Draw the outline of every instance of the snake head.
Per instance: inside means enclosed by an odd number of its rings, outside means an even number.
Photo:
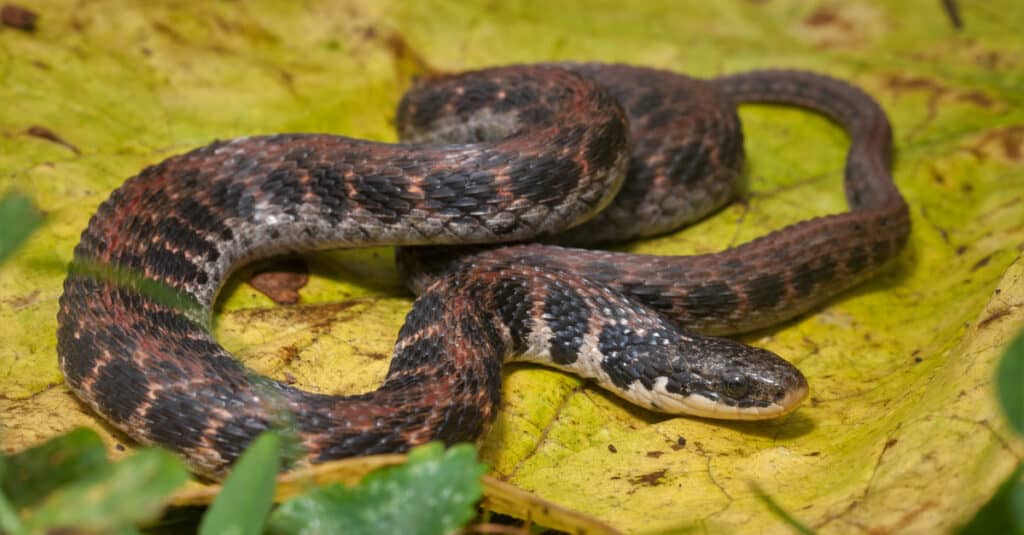
[[[806,379],[796,367],[770,351],[741,344],[727,339],[684,334],[679,341],[679,353],[671,362],[669,369],[658,370],[650,382],[651,386],[643,396],[646,405],[658,411],[720,419],[753,420],[774,418],[792,412],[808,395],[808,385]]]

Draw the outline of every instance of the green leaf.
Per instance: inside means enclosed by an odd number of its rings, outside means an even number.
[[[1019,434],[1024,435],[1024,386],[1024,330],[1016,336],[1005,351],[997,368],[997,390],[999,399],[1012,428]]]
[[[40,445],[6,458],[6,469],[2,483],[2,490],[14,508],[18,509],[36,504],[57,488],[74,481],[82,479],[94,474],[108,464],[104,445],[98,435],[93,431],[85,428],[80,428],[52,439]]]
[[[1018,466],[1008,479],[1001,484],[993,498],[979,510],[971,521],[959,531],[961,535],[1014,534],[1024,534],[1024,464]]]
[[[273,501],[275,478],[281,465],[281,457],[282,441],[279,435],[273,432],[265,432],[250,445],[235,464],[221,491],[201,521],[198,532],[202,535],[241,534],[257,534],[261,531]]]
[[[13,534],[22,532],[23,528],[17,513],[12,505],[4,494],[0,491],[0,533],[8,533]]]
[[[753,489],[756,495],[774,515],[779,518],[792,529],[792,531],[801,535],[815,535],[815,531],[808,527],[798,520],[758,486],[754,484]]]
[[[52,493],[26,521],[26,530],[33,533],[57,527],[72,527],[84,531],[103,532],[122,531],[136,524],[153,519],[160,513],[168,495],[187,480],[188,473],[178,458],[163,450],[153,448],[141,450],[134,455],[116,464],[110,465],[93,477],[70,484]]]
[[[473,516],[475,504],[483,494],[480,477],[487,468],[476,461],[476,449],[469,445],[457,445],[445,451],[438,442],[412,449],[406,464],[376,471],[366,476],[357,486],[350,488],[339,485],[323,487],[284,503],[270,517],[270,528],[273,533],[357,533],[445,534],[459,528]]]
[[[10,192],[0,200],[0,229],[4,229],[0,236],[0,262],[7,258],[42,222],[43,217],[27,196],[17,192]]]

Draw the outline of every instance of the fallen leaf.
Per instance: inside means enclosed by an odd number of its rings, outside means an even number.
[[[755,486],[804,525],[823,531],[935,532],[963,523],[986,500],[1024,455],[994,403],[992,380],[996,358],[1022,320],[1024,225],[1024,90],[1024,14],[1009,0],[961,4],[962,31],[953,29],[939,1],[899,2],[658,2],[562,4],[431,0],[221,4],[86,4],[41,0],[32,6],[44,21],[34,33],[0,32],[0,99],[14,104],[0,109],[0,193],[18,186],[48,215],[44,225],[0,267],[0,407],[3,451],[16,451],[84,423],[98,429],[108,444],[131,450],[130,441],[102,424],[66,391],[55,360],[55,318],[65,266],[88,218],[116,186],[145,166],[216,139],[276,132],[323,131],[376,140],[394,140],[390,121],[402,92],[414,75],[514,62],[583,59],[640,63],[706,77],[756,68],[795,67],[825,72],[858,84],[877,98],[893,119],[896,144],[895,176],[911,207],[914,228],[909,245],[892,270],[797,320],[742,339],[792,359],[808,376],[812,395],[804,407],[779,421],[727,423],[646,413],[568,375],[527,365],[506,370],[502,412],[481,446],[493,477],[624,531],[685,529],[727,534],[753,525],[766,534],[790,530],[759,498]],[[216,311],[216,332],[221,342],[255,370],[324,393],[359,393],[376,388],[385,373],[391,346],[410,303],[385,248],[304,255],[310,274],[299,305],[281,308],[236,277],[227,283]],[[819,116],[796,109],[744,106],[740,112],[747,138],[749,197],[688,230],[623,247],[641,253],[686,254],[716,251],[808,217],[846,210],[840,181],[848,142],[842,131]],[[80,151],[20,133],[45,123]],[[500,509],[522,515],[528,510],[513,498]]]

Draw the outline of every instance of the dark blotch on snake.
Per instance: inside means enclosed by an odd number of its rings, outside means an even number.
[[[165,249],[162,243],[150,244],[141,261],[146,265],[160,265],[165,278],[174,282],[197,282],[201,273],[197,266],[185,256],[183,252],[175,252]]]
[[[846,262],[846,269],[853,273],[857,273],[866,267],[869,259],[865,250],[861,247],[856,248],[851,250]]]
[[[307,145],[299,148],[291,149],[282,157],[282,160],[292,163],[297,169],[312,169],[322,160],[321,156],[316,148]],[[298,135],[279,135],[272,136],[266,140],[266,144],[288,143],[294,140],[300,139]]]
[[[461,404],[450,408],[445,413],[445,417],[437,428],[434,438],[442,440],[447,444],[473,440],[480,432],[486,422],[483,411],[478,406],[467,404]]]
[[[216,261],[219,257],[219,252],[213,244],[207,241],[204,234],[175,218],[166,218],[160,223],[155,235],[170,247],[174,249],[191,251],[194,256],[199,256],[209,261]]]
[[[726,317],[735,310],[741,301],[739,297],[728,284],[722,281],[712,281],[701,285],[686,294],[682,301],[687,310],[693,316],[697,318],[710,317]]]
[[[598,343],[598,349],[605,356],[601,362],[601,368],[605,371],[616,386],[622,389],[626,389],[634,382],[640,379],[640,374],[636,367],[636,359],[642,350],[637,347],[635,337],[632,328],[615,323],[611,325],[606,325],[600,332]]]
[[[298,207],[302,206],[305,193],[305,188],[301,181],[305,173],[301,170],[285,168],[280,168],[269,173],[261,186],[261,190],[267,194],[267,198],[276,206],[284,207],[283,211],[289,215],[296,216],[298,212]]]
[[[348,212],[348,202],[343,175],[337,170],[326,167],[317,167],[309,171],[310,185],[310,190],[321,203],[320,214],[327,219],[336,224],[340,223]]]
[[[498,309],[498,313],[502,320],[509,330],[513,348],[516,353],[521,353],[526,350],[528,345],[527,341],[531,331],[531,306],[529,298],[529,288],[525,282],[512,279],[507,279],[499,287],[494,290],[494,301]]]
[[[614,164],[617,157],[617,147],[626,142],[628,135],[625,126],[621,121],[613,120],[609,120],[602,127],[603,136],[594,136],[590,141],[586,148],[586,159],[590,161],[592,165],[596,165],[603,168],[609,168]]]
[[[416,129],[425,129],[436,119],[447,102],[449,97],[445,91],[434,89],[420,89],[416,95],[416,101],[410,118],[410,122]],[[405,116],[409,114],[410,105],[404,99],[399,108],[399,124],[404,123]]]
[[[395,429],[385,429],[381,430],[368,430],[360,434],[349,434],[338,436],[337,440],[324,442],[320,451],[314,461],[320,462],[333,459],[369,454],[402,452],[407,449],[408,445]]]
[[[176,202],[179,206],[176,213],[189,214],[189,221],[195,226],[217,234],[222,234],[229,229],[225,223],[226,219],[232,217],[248,217],[241,214],[242,206],[234,207],[225,206],[219,207],[216,215],[206,206],[192,197],[186,197]],[[154,204],[154,209],[163,210],[172,203],[165,201],[169,204]],[[239,213],[232,213],[231,208],[239,209]]]
[[[684,144],[671,158],[666,170],[666,175],[681,177],[681,182],[685,184],[695,184],[709,175],[710,160],[708,152],[702,141],[696,141]]]
[[[427,326],[436,325],[440,326],[445,310],[445,298],[436,291],[427,291],[420,295],[414,303],[413,307],[407,315],[398,335],[398,339],[402,340],[413,334],[422,330]]]
[[[765,309],[773,307],[781,300],[785,293],[785,284],[781,277],[774,274],[764,274],[753,279],[745,284],[744,288],[753,306],[760,309]]]
[[[823,257],[800,264],[796,269],[792,281],[795,290],[798,295],[806,295],[816,286],[830,282],[834,275],[835,266],[835,262],[830,256],[823,256]]]
[[[575,187],[581,174],[581,170],[578,164],[569,158],[561,158],[550,154],[546,154],[535,158],[527,158],[522,161],[511,165],[508,174],[522,178],[510,184],[510,189],[514,195],[523,197],[539,203],[549,202],[553,199],[564,198],[571,189]]]
[[[577,359],[579,350],[583,343],[583,338],[589,328],[590,311],[585,300],[570,287],[555,283],[544,300],[543,314],[552,332],[552,337],[550,343],[550,351],[552,359],[557,364],[566,365],[574,363]]]
[[[206,414],[211,407],[195,403],[195,392],[182,392],[175,389],[164,389],[157,392],[154,399],[146,411],[145,416],[146,420],[152,423],[148,431],[151,439],[179,451],[195,447],[201,443],[203,430],[195,426],[206,421]]]
[[[269,423],[262,418],[245,414],[239,414],[226,421],[213,435],[211,439],[216,448],[227,463],[231,463],[241,455],[246,445],[251,443],[258,435],[270,427]]]
[[[359,176],[355,176],[349,181],[356,193],[351,197],[353,201],[386,224],[393,224],[401,220],[412,208],[412,204],[401,200],[407,196],[408,190],[408,178],[396,171],[395,173],[381,172]]]
[[[99,368],[92,388],[98,395],[98,399],[102,401],[112,420],[118,423],[124,423],[145,400],[147,391],[145,374],[129,361],[122,359],[117,359],[109,362]]]
[[[404,371],[413,370],[421,367],[432,360],[436,354],[440,352],[443,347],[440,341],[431,336],[423,336],[408,344],[394,355],[389,367],[388,376]]]

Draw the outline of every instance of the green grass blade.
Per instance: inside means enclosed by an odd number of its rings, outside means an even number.
[[[246,450],[235,464],[221,491],[201,521],[199,528],[200,535],[255,535],[261,533],[273,500],[276,476],[280,470],[282,441],[279,435],[273,432],[265,432],[258,437]]]
[[[2,262],[42,223],[43,217],[27,196],[16,192],[10,192],[0,200],[0,229],[4,229],[0,234],[0,262]]]
[[[1006,348],[998,366],[996,380],[998,397],[1011,426],[1018,434],[1024,435],[1024,330],[1015,337]]]
[[[815,535],[815,531],[798,520],[782,507],[770,496],[766,493],[757,485],[753,485],[753,489],[757,496],[766,506],[772,513],[793,529],[793,531],[802,535]]]

